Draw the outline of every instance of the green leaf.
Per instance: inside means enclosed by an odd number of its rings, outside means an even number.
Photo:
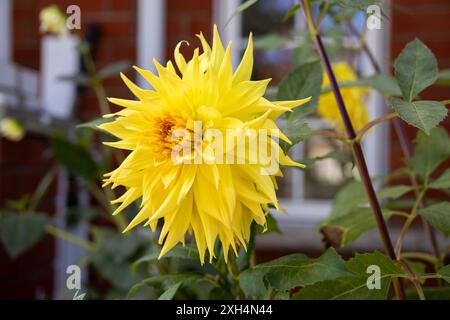
[[[168,274],[150,277],[143,280],[133,286],[129,291],[127,297],[129,299],[131,299],[141,287],[146,286],[167,288],[166,291],[178,284],[183,285],[189,285],[196,282],[200,281],[204,281],[204,276],[200,274],[190,273],[180,273],[176,274]],[[169,297],[169,294],[165,295]],[[174,290],[174,288],[171,289]]]
[[[411,170],[424,180],[427,180],[430,174],[444,161],[450,156],[450,138],[445,129],[439,127],[431,130],[429,137],[421,131],[418,132],[416,140],[416,146],[412,157],[409,162]]]
[[[62,138],[54,138],[52,144],[52,148],[55,156],[61,163],[69,171],[76,176],[81,177],[89,181],[95,180],[98,176],[98,169],[96,164],[87,148],[78,144],[76,144]]]
[[[386,299],[392,277],[405,274],[401,268],[386,256],[378,252],[366,254],[356,254],[354,258],[350,259],[346,264],[347,268],[354,273],[354,276],[348,276],[329,281],[321,282],[305,287],[297,294],[292,298],[302,300],[308,299],[347,300],[377,300]],[[372,274],[367,272],[369,266],[377,265],[380,269],[380,289],[374,289],[370,290],[367,285],[369,278]]]
[[[384,199],[388,198],[392,199],[396,199],[400,197],[413,190],[414,189],[412,186],[404,185],[396,185],[394,186],[390,186],[382,189],[377,193],[377,197],[380,199]]]
[[[96,244],[96,249],[89,253],[89,258],[101,276],[108,280],[116,287],[123,290],[127,290],[135,283],[140,280],[140,275],[132,274],[130,267],[130,263],[136,255],[143,247],[148,245],[148,240],[135,232],[130,232],[125,236],[110,229],[96,227],[91,230]]]
[[[450,188],[450,169],[447,169],[441,176],[434,181],[429,184],[428,187],[434,189],[446,189]]]
[[[419,210],[419,214],[423,217],[435,228],[441,232],[447,237],[450,235],[450,202],[441,202]]]
[[[285,22],[291,18],[301,7],[302,6],[298,3],[297,3],[288,10],[284,16],[282,21]]]
[[[159,300],[172,300],[178,290],[183,283],[184,282],[179,282],[169,287],[158,299]]]
[[[75,127],[80,128],[86,128],[98,131],[105,132],[105,131],[97,127],[102,124],[111,122],[117,119],[113,118],[115,117],[111,117],[109,118],[98,118],[91,121],[85,123],[79,124]]]
[[[349,213],[355,208],[364,203],[367,202],[367,198],[365,190],[363,184],[359,181],[352,181],[343,187],[337,194],[333,201],[333,205],[331,213],[329,218],[335,218],[347,215]]]
[[[271,213],[270,213],[266,215],[267,228],[264,232],[264,227],[259,225],[257,225],[256,229],[257,233],[261,234],[276,233],[280,234],[282,233],[278,225],[276,220]]]
[[[11,257],[15,258],[35,245],[43,236],[45,232],[45,227],[47,223],[46,215],[33,213],[20,213],[20,214],[9,212],[0,212],[0,228],[1,240],[6,250]]]
[[[411,103],[416,96],[416,95],[435,82],[438,76],[438,70],[436,58],[430,49],[418,39],[416,39],[407,44],[394,63],[395,73],[396,78],[405,100]]]
[[[287,119],[286,124],[284,128],[283,133],[288,137],[292,144],[289,144],[283,141],[279,142],[284,152],[287,153],[290,149],[292,147],[298,143],[305,140],[311,136],[312,132],[311,128],[306,121],[302,116],[298,115],[299,116],[292,116]]]
[[[286,291],[299,286],[303,286],[321,281],[333,279],[344,276],[353,275],[345,266],[343,261],[334,249],[330,248],[320,257],[316,259],[308,259],[304,254],[294,254],[282,257],[267,263],[256,265],[254,268],[247,270],[240,274],[240,285],[246,295],[261,297],[265,295],[267,291],[266,283],[276,290],[282,291]]]
[[[290,74],[283,79],[279,86],[279,90],[277,96],[277,100],[293,100],[302,99],[312,96],[311,101],[299,107],[295,108],[293,112],[286,115],[290,118],[299,116],[303,117],[308,114],[314,111],[320,95],[322,82],[322,67],[320,61],[316,60],[316,61],[305,63],[296,68],[293,73]]]
[[[423,131],[427,134],[429,134],[431,129],[439,125],[440,122],[447,116],[448,110],[444,105],[436,101],[419,101],[409,102],[394,98],[391,98],[390,102],[394,110],[398,113],[400,118],[409,124]]]
[[[247,0],[237,7],[235,11],[233,13],[228,19],[223,28],[226,28],[228,24],[232,21],[233,18],[249,8],[255,4],[258,0]]]
[[[339,88],[358,87],[370,87],[376,90],[380,93],[385,96],[401,96],[401,91],[396,81],[393,77],[383,74],[376,74],[370,76],[353,81],[347,81],[339,82]],[[331,87],[328,86],[322,90],[322,93],[326,93],[331,92]]]
[[[104,79],[109,77],[112,76],[118,76],[120,72],[123,72],[131,68],[131,63],[128,61],[119,61],[108,65],[103,68],[98,72],[98,76],[100,79]]]
[[[165,254],[163,258],[174,258],[188,260],[192,260],[199,261],[199,253],[197,247],[193,244],[189,244],[185,246],[178,245],[171,250]],[[143,263],[157,261],[160,254],[160,250],[156,252],[152,252],[143,256],[133,263],[131,266],[132,273],[136,271],[138,266]]]
[[[449,283],[450,283],[450,265],[447,265],[439,269],[438,273],[443,279]]]
[[[336,217],[325,221],[321,225],[320,231],[328,243],[335,247],[342,247],[358,239],[365,232],[373,229],[377,227],[372,208],[356,208],[345,215]],[[390,210],[383,210],[383,217],[388,220],[392,213]]]
[[[378,5],[381,9],[382,7],[382,2],[379,0],[337,0],[337,4],[344,8],[351,8],[359,10],[364,12],[365,13],[367,12],[367,8],[371,5]],[[384,12],[382,10],[382,15],[385,16]]]

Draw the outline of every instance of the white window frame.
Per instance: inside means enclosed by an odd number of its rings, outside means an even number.
[[[332,199],[328,200],[307,200],[299,198],[280,199],[282,207],[286,209],[287,214],[279,214],[275,215],[281,228],[286,231],[301,227],[309,227],[328,217],[330,211],[332,206]],[[369,171],[372,176],[381,176],[387,173],[389,165],[389,128],[388,124],[382,124],[374,128],[371,133],[366,136],[363,142],[363,147]],[[240,35],[242,23],[242,15],[237,16],[224,28],[226,22],[233,14],[242,1],[238,0],[225,1],[221,0],[214,0],[213,7],[213,13],[214,21],[222,32],[223,41],[233,41],[234,49],[234,58],[233,62],[240,59],[240,54],[241,45],[245,40],[245,36]],[[387,27],[381,30],[369,30],[367,34],[367,40],[369,48],[373,51],[378,62],[386,70],[386,61],[389,61],[389,37],[390,31]],[[383,98],[374,91],[367,105],[372,119],[380,116],[385,113]],[[296,170],[293,177],[294,185],[297,184],[294,191],[301,190],[304,177],[304,173],[300,170]],[[374,71],[364,54],[364,61],[362,71],[363,74],[370,74]],[[296,26],[304,25],[304,18],[299,10],[294,17]],[[261,240],[265,244],[280,245],[279,239],[276,244],[273,244],[271,237],[262,237],[268,241]],[[302,146],[300,143],[297,149],[301,151]]]
[[[166,44],[165,40],[166,34],[166,0],[138,0],[137,5],[137,37],[136,41],[137,47],[137,54],[136,65],[141,68],[155,72],[156,70],[153,62],[153,58],[162,63],[165,57],[165,48]],[[148,88],[150,85],[142,77],[138,76],[136,80],[139,86]]]
[[[11,39],[11,30],[12,32],[11,24],[12,8],[10,0],[0,0],[0,41],[1,45],[0,46],[0,63],[3,63],[11,61],[12,44]]]

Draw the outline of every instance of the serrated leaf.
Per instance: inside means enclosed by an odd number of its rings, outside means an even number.
[[[429,134],[431,129],[439,125],[440,122],[447,116],[448,110],[444,105],[436,101],[419,101],[409,102],[394,98],[390,100],[390,102],[393,108],[398,114],[400,118],[409,124],[423,131],[427,134]]]
[[[355,276],[353,277],[344,277],[333,280],[318,283],[301,289],[299,293],[293,296],[293,299],[298,300],[382,300],[386,299],[387,292],[390,282],[390,276],[385,276],[380,279],[381,289],[369,290],[367,286],[367,276]]]
[[[177,284],[183,285],[187,285],[191,284],[195,282],[204,280],[204,276],[200,274],[188,273],[180,273],[176,274],[168,274],[150,277],[143,280],[133,286],[129,291],[127,297],[129,299],[131,299],[141,287],[146,286],[167,288],[166,290],[171,287],[175,286]]]
[[[333,201],[333,205],[331,213],[329,218],[335,218],[346,215],[356,207],[366,202],[366,194],[363,185],[360,181],[352,181],[340,189]]]
[[[443,279],[449,283],[450,283],[450,265],[447,265],[439,269],[438,273]]]
[[[192,260],[199,261],[199,254],[198,250],[196,246],[192,244],[189,244],[183,247],[179,245],[175,247],[171,250],[165,254],[163,258],[174,258],[188,260]],[[143,256],[133,263],[131,267],[132,272],[135,272],[137,268],[140,264],[148,262],[157,261],[160,254],[160,250],[156,252],[152,252]]]
[[[368,198],[362,182],[354,180],[346,185],[338,192],[333,201],[332,210],[328,219],[332,219],[347,215],[352,211],[364,205],[368,204]],[[397,199],[413,189],[412,187],[404,185],[398,185],[394,186],[390,186],[383,188],[377,192],[377,199]]]
[[[302,262],[298,264],[294,262],[292,264],[280,265],[268,272],[266,278],[270,285],[279,291],[286,291],[299,286],[303,286],[326,280],[333,279],[351,274],[345,266],[344,262],[334,249],[329,248],[320,258],[310,260],[306,263]]]
[[[377,197],[380,199],[385,199],[387,198],[396,199],[400,197],[413,190],[414,189],[412,186],[404,185],[396,185],[394,186],[390,186],[382,189],[378,192],[377,193]]]
[[[45,232],[45,227],[47,223],[47,218],[44,214],[28,213],[23,213],[19,214],[10,212],[0,212],[0,229],[1,239],[4,246],[11,258],[15,258],[32,247],[41,239]]]
[[[435,228],[441,232],[447,237],[450,235],[450,202],[441,202],[419,210],[419,214],[423,217]]]
[[[246,295],[251,296],[263,297],[267,292],[266,282],[271,287],[279,291],[285,291],[296,287],[310,284],[321,281],[333,279],[344,276],[352,275],[345,266],[343,261],[334,249],[330,248],[320,257],[316,259],[308,259],[304,254],[293,254],[279,258],[268,263],[260,264],[251,269],[247,270],[240,274],[240,285]]]
[[[158,299],[159,300],[172,300],[178,290],[183,283],[184,282],[179,282],[169,287]]]
[[[291,141],[291,145],[283,141],[282,140],[280,144],[284,152],[286,153],[295,145],[300,142],[305,140],[311,136],[312,132],[310,127],[304,118],[299,115],[297,116],[293,116],[288,118],[285,126],[283,132],[289,139]]]
[[[351,8],[359,10],[365,12],[363,13],[367,13],[367,8],[372,5],[376,5],[380,7],[381,10],[382,6],[382,2],[379,0],[337,0],[337,4],[344,8]],[[384,17],[385,15],[383,11],[382,10],[381,13]]]
[[[342,247],[356,240],[364,233],[377,227],[372,208],[356,208],[345,215],[329,219],[321,224],[320,232],[324,235],[326,242],[335,247]],[[388,210],[383,210],[383,217],[388,220],[392,213],[392,212]]]
[[[306,98],[312,96],[311,100],[307,103],[297,108],[291,113],[287,114],[288,118],[300,116],[302,117],[314,111],[318,101],[321,92],[322,78],[322,67],[320,61],[314,61],[303,64],[298,67],[290,74],[283,79],[279,86],[277,97],[278,100],[294,100]]]
[[[406,45],[394,63],[395,72],[395,76],[404,98],[407,102],[412,102],[415,97],[423,90],[434,83],[438,76],[438,70],[436,58],[430,49],[417,38]]]
[[[418,132],[416,140],[416,146],[412,157],[409,162],[410,169],[424,180],[427,180],[430,174],[444,161],[450,156],[450,138],[445,129],[438,127],[431,130],[429,137],[421,131]]]
[[[429,188],[436,189],[446,189],[450,188],[450,169],[447,169],[441,176],[429,184]]]
[[[301,300],[310,299],[345,300],[375,300],[386,299],[387,294],[392,277],[403,275],[402,269],[386,256],[377,252],[366,254],[356,254],[354,258],[345,263],[349,270],[355,274],[354,276],[344,277],[330,281],[320,282],[304,288],[292,298]],[[367,268],[374,265],[380,267],[380,289],[368,289],[367,282],[372,273],[367,273]]]

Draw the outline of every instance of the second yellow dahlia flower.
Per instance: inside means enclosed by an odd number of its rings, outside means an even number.
[[[231,42],[224,48],[215,26],[212,48],[202,34],[198,35],[202,45],[202,53],[196,48],[191,60],[187,61],[179,51],[182,41],[177,45],[174,54],[177,70],[170,60],[165,67],[154,61],[158,74],[135,68],[152,86],[152,91],[139,88],[123,75],[123,80],[138,100],[109,99],[113,103],[125,108],[113,116],[117,116],[116,120],[99,126],[121,140],[106,145],[132,151],[118,168],[106,175],[105,185],[124,186],[127,191],[113,203],[120,204],[114,214],[118,213],[139,198],[140,209],[125,231],[144,222],[154,230],[159,220],[163,221],[159,241],[162,245],[161,257],[178,243],[184,243],[186,234],[190,233],[195,239],[203,264],[207,250],[211,260],[215,256],[214,247],[217,239],[221,240],[225,260],[231,247],[236,254],[238,246],[245,247],[250,235],[250,226],[253,221],[265,226],[269,203],[278,208],[275,176],[281,175],[280,169],[269,170],[268,163],[278,159],[281,164],[303,167],[293,161],[281,151],[276,139],[288,140],[278,129],[274,121],[281,114],[310,100],[309,99],[269,102],[263,95],[270,80],[252,81],[253,51],[251,35],[241,63],[233,73],[231,61]],[[250,129],[256,129],[256,136],[224,142],[216,137],[230,133],[238,137],[244,137]],[[260,149],[264,155],[256,162],[251,144],[256,140],[262,141],[267,137],[267,143]],[[238,149],[244,150],[239,157]]]
[[[360,87],[344,87],[340,89],[345,104],[351,120],[354,126],[355,130],[359,130],[367,123],[369,118],[367,109],[364,102],[369,93],[368,89]],[[321,95],[318,105],[318,114],[330,123],[330,125],[341,131],[345,131],[344,124],[340,115],[339,110],[333,93],[332,91]],[[350,65],[345,62],[340,62],[332,65],[337,81],[340,82],[348,82],[357,80],[356,74]],[[323,75],[322,89],[326,88],[330,86],[329,78],[325,72]]]

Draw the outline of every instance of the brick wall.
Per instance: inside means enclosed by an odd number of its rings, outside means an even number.
[[[136,1],[110,0],[15,0],[13,4],[13,58],[16,63],[39,71],[40,65],[40,52],[39,13],[41,9],[56,2],[63,10],[72,3],[80,6],[82,15],[82,31],[90,24],[97,24],[100,29],[100,40],[94,57],[98,68],[119,60],[128,60],[134,63],[136,55]],[[25,194],[31,194],[52,164],[49,160],[48,150],[49,146],[45,139],[34,135],[29,135],[19,143],[13,143],[0,138],[0,208],[9,199],[15,199]],[[54,242],[52,237],[47,236],[32,250],[11,261],[4,249],[0,247],[0,298],[25,298],[32,299],[37,295],[42,298],[51,298],[53,287],[53,274]],[[98,116],[98,105],[94,94],[91,90],[87,90],[82,93],[81,101],[76,114],[81,120],[89,120]],[[130,97],[129,92],[118,77],[109,79],[105,82],[107,94],[122,97]],[[49,195],[39,209],[51,213],[54,209],[54,197],[56,193],[54,186]]]
[[[212,6],[213,0],[192,0],[188,1],[172,0],[167,0],[167,17],[166,21],[167,27],[166,31],[167,33],[166,42],[167,46],[166,57],[169,59],[173,59],[173,51],[178,42],[182,40],[185,40],[191,43],[191,46],[182,46],[182,53],[190,55],[193,53],[193,48],[199,46],[199,40],[194,36],[202,31],[206,38],[210,38],[212,29]]]

